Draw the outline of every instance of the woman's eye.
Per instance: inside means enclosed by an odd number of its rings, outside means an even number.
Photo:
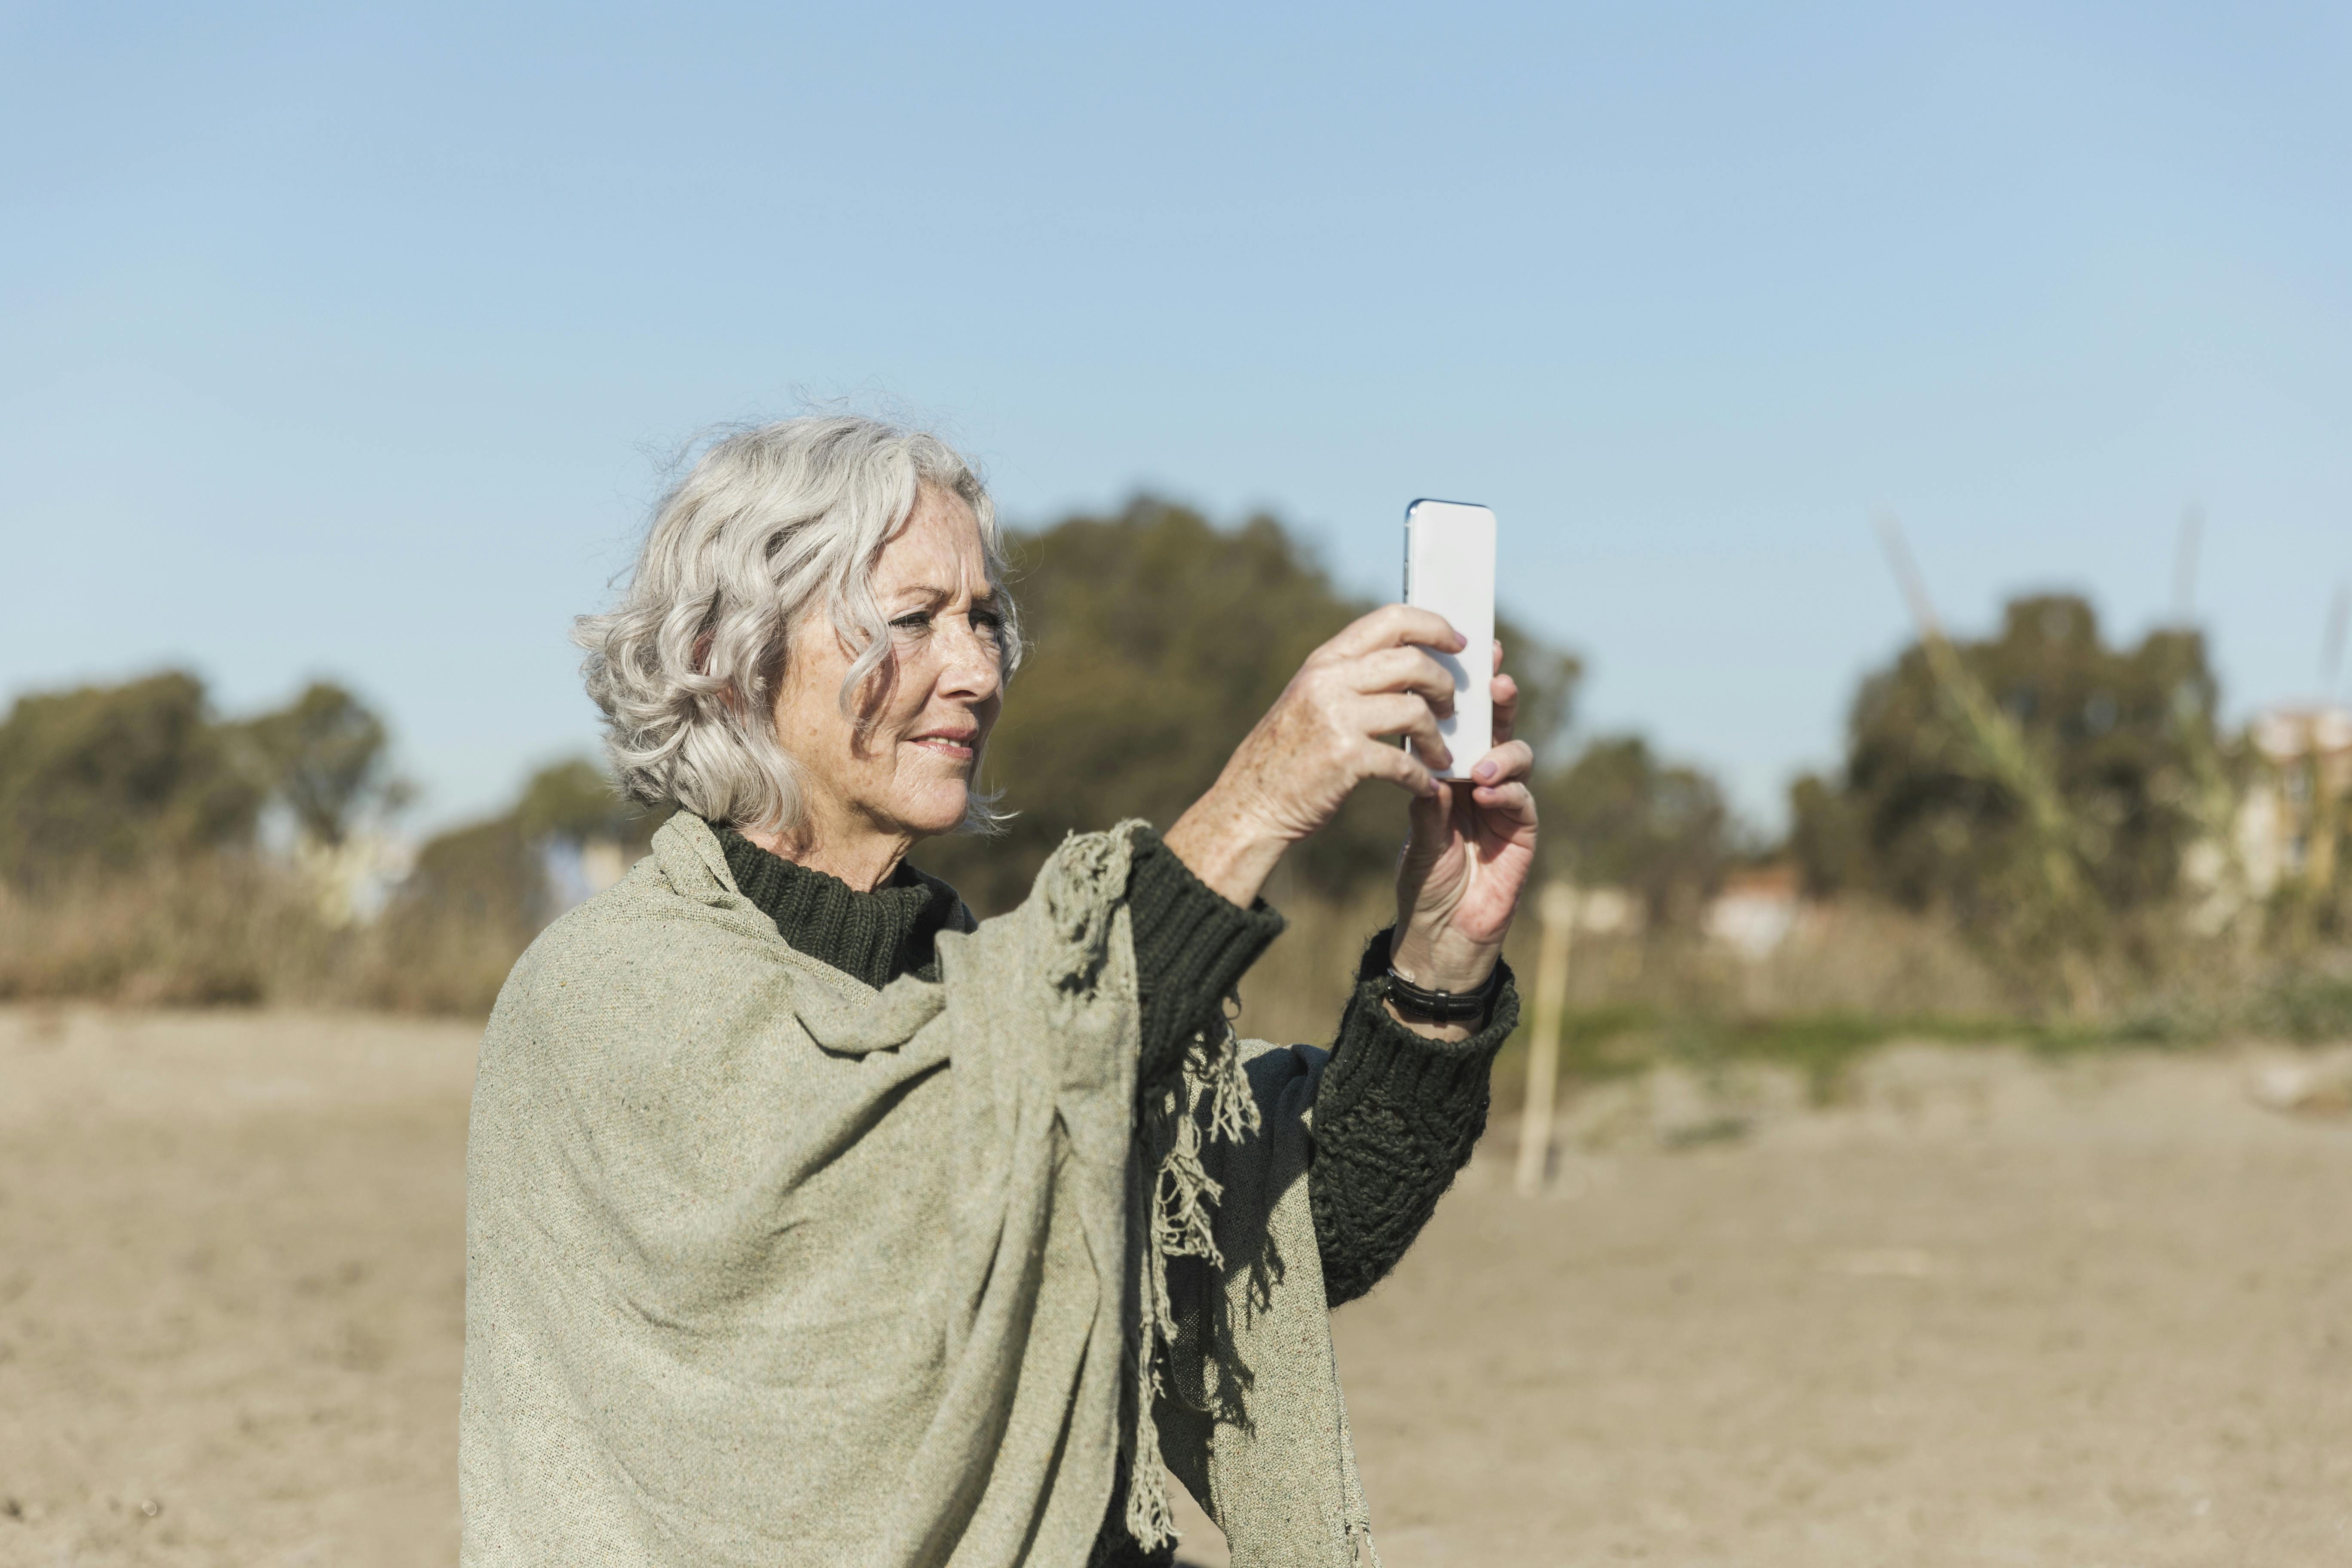
[[[911,631],[920,631],[928,628],[931,618],[929,612],[914,612],[896,618],[890,623],[893,627]]]

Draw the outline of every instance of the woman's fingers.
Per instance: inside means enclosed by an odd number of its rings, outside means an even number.
[[[1428,796],[1444,789],[1444,785],[1436,781],[1430,768],[1410,751],[1367,741],[1364,744],[1366,751],[1360,761],[1363,777],[1388,779],[1416,797]]]
[[[1532,792],[1524,782],[1515,780],[1497,785],[1478,785],[1472,791],[1474,802],[1484,811],[1517,823],[1532,824],[1537,817]]]
[[[1382,648],[1419,644],[1455,653],[1465,646],[1465,639],[1441,616],[1432,611],[1402,605],[1387,605],[1359,618],[1325,644],[1323,650],[1343,658],[1356,658]]]
[[[1509,741],[1490,750],[1471,769],[1470,777],[1476,784],[1482,785],[1500,784],[1528,776],[1532,773],[1533,758],[1531,747],[1526,742]]]
[[[1497,744],[1510,740],[1515,732],[1517,710],[1518,705],[1519,692],[1516,680],[1507,675],[1497,674],[1490,683],[1493,720],[1493,739]]]
[[[1417,645],[1381,649],[1350,660],[1348,666],[1349,682],[1359,691],[1368,693],[1403,691],[1416,694],[1433,703],[1449,707],[1456,691],[1453,677],[1434,658]]]
[[[1450,751],[1439,731],[1437,716],[1424,699],[1409,693],[1374,694],[1361,700],[1356,714],[1360,731],[1369,737],[1404,736],[1415,753],[1431,768],[1444,768],[1451,760]]]

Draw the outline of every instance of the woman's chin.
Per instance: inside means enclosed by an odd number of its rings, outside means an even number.
[[[970,789],[962,781],[953,781],[922,792],[917,798],[903,803],[901,819],[909,830],[925,837],[938,836],[952,832],[963,823],[970,803]]]

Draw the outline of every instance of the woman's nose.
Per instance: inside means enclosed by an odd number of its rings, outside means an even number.
[[[967,618],[952,623],[959,629],[944,640],[944,657],[939,688],[943,694],[972,700],[984,700],[997,693],[1002,684],[1001,655],[995,639]]]

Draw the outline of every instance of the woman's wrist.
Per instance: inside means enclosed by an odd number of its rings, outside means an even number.
[[[1500,943],[1475,942],[1446,933],[1418,932],[1406,923],[1401,925],[1391,945],[1391,966],[1406,981],[1423,989],[1462,994],[1478,991],[1492,976],[1500,954]]]
[[[1460,995],[1475,993],[1485,987],[1495,973],[1501,945],[1470,942],[1441,933],[1414,929],[1411,921],[1401,921],[1391,939],[1388,967],[1412,986]],[[1409,1016],[1388,1000],[1381,1005],[1390,1016],[1405,1028],[1433,1040],[1454,1043],[1471,1037],[1480,1022],[1438,1021]]]
[[[1287,847],[1287,841],[1262,826],[1214,787],[1192,805],[1162,837],[1163,845],[1202,882],[1238,907],[1249,908]]]

